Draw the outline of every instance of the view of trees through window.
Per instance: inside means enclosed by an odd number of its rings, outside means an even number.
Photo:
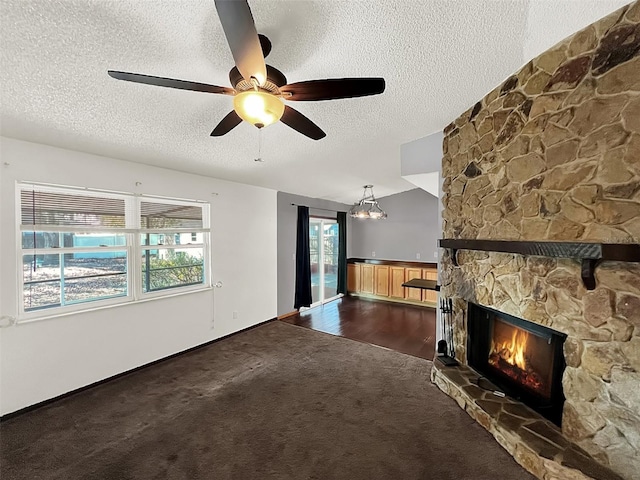
[[[172,250],[161,250],[161,255],[156,254],[152,254],[150,250],[146,251],[143,257],[142,267],[143,291],[152,291],[181,286],[200,284],[203,280],[203,272],[204,264],[202,254],[202,249],[190,249],[189,252]]]
[[[160,234],[141,234],[141,242],[144,248],[142,256],[142,269],[143,291],[147,292],[161,290],[178,286],[186,286],[202,283],[204,279],[204,266],[203,249],[191,245],[201,245],[203,241],[203,233],[190,232],[192,233]]]

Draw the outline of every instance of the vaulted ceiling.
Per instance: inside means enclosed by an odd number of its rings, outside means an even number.
[[[211,130],[232,108],[232,97],[121,82],[108,77],[107,70],[112,69],[228,86],[228,73],[234,64],[212,0],[0,0],[1,44],[1,135],[10,137],[280,190],[292,193],[350,203],[359,198],[364,184],[373,184],[378,197],[415,188],[400,177],[400,145],[438,131],[530,59],[572,33],[628,2],[611,0],[384,0],[356,1],[325,0],[303,1],[249,0],[258,32],[271,38],[273,49],[266,62],[281,70],[290,82],[327,78],[378,76],[386,78],[386,92],[378,96],[322,102],[296,102],[293,106],[323,128],[327,137],[313,142],[279,122],[260,131],[245,122],[223,137],[210,137]]]

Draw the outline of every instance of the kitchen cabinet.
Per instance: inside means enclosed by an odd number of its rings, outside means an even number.
[[[355,292],[360,290],[360,275],[361,271],[360,264],[347,264],[347,292]]]
[[[403,284],[413,279],[437,280],[437,264],[422,262],[410,262],[370,259],[349,259],[347,267],[347,290],[350,295],[433,307],[437,305],[437,292],[420,288],[403,287]]]
[[[432,290],[422,290],[422,301],[428,303],[433,304],[437,304],[437,292]],[[422,274],[423,272],[422,278],[426,280],[432,280],[437,281],[437,270],[430,268],[428,269],[423,269]]]
[[[422,301],[422,290],[415,288],[405,288],[405,299],[418,302]],[[409,267],[404,269],[405,273],[405,282],[414,279],[422,279],[422,268],[417,268]]]
[[[378,296],[389,296],[389,265],[374,265],[375,285],[375,289],[374,293]]]
[[[368,294],[374,294],[374,265],[370,264],[366,264],[362,263],[364,264],[360,264],[360,292]]]
[[[405,267],[399,266],[390,266],[389,269],[390,274],[389,291],[389,297],[393,298],[404,299],[405,297],[405,289],[402,285],[405,281]]]

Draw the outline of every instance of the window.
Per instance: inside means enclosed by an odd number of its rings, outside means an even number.
[[[140,213],[142,260],[141,270],[142,286],[143,293],[202,284],[204,280],[204,250],[203,233],[195,233],[190,229],[202,227],[203,222],[201,205],[154,202],[145,199],[140,204]],[[155,239],[162,236],[161,242]]]
[[[44,309],[48,314],[85,309],[101,305],[128,302],[178,292],[209,287],[208,247],[209,243],[208,203],[158,198],[120,193],[111,193],[41,185],[19,184],[21,218],[20,222],[21,294],[21,317],[41,316]]]

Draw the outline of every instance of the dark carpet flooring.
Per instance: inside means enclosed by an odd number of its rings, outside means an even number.
[[[430,361],[279,322],[271,322],[197,350],[138,371],[0,423],[0,476],[2,480],[25,479],[115,479],[224,479],[403,480],[419,479],[450,480],[533,480],[480,426],[429,381]]]

